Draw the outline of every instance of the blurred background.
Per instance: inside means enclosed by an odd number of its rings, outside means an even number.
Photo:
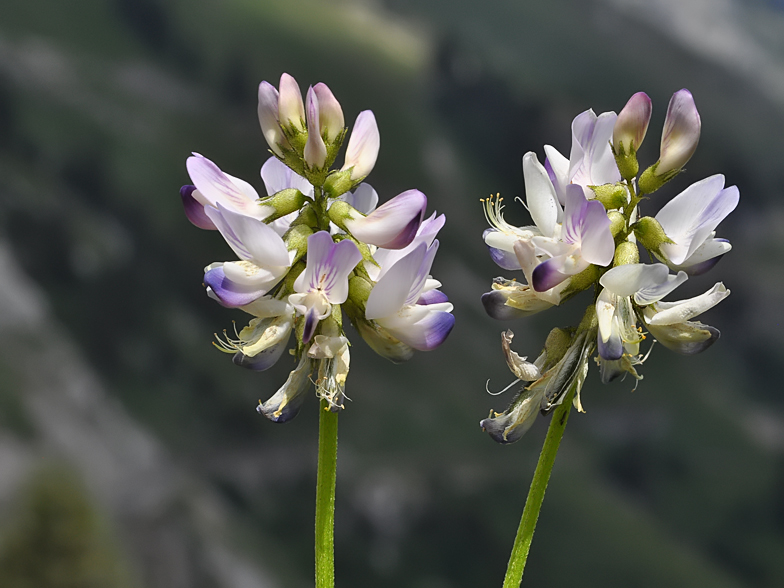
[[[397,367],[372,354],[353,331],[350,406],[341,416],[336,530],[337,580],[344,587],[472,588],[499,585],[548,421],[542,418],[519,443],[499,447],[477,425],[492,409],[503,410],[512,396],[490,397],[484,383],[498,390],[512,380],[501,355],[499,332],[512,327],[518,353],[536,356],[551,326],[575,324],[591,296],[510,325],[487,318],[478,300],[496,275],[514,275],[493,265],[480,238],[485,223],[478,199],[500,191],[509,221],[523,225],[521,155],[549,143],[568,155],[571,119],[585,109],[620,111],[631,94],[644,89],[654,101],[653,121],[641,153],[642,166],[654,162],[668,97],[683,86],[692,90],[703,121],[702,141],[686,172],[644,205],[648,215],[693,182],[718,172],[741,189],[741,205],[718,229],[735,247],[713,271],[682,286],[676,299],[703,292],[720,279],[734,294],[700,319],[722,330],[722,339],[702,355],[681,358],[658,345],[642,370],[645,378],[634,393],[632,380],[602,386],[594,369],[582,391],[586,414],[572,413],[546,498],[523,584],[529,586],[634,587],[771,587],[784,585],[784,397],[780,382],[784,237],[780,140],[784,133],[784,3],[779,0],[572,0],[528,1],[404,0],[4,0],[0,22],[0,586],[12,588],[299,588],[311,585],[317,415],[315,398],[287,425],[275,425],[257,415],[254,405],[274,393],[292,367],[286,360],[262,374],[241,370],[211,346],[212,335],[247,319],[208,300],[201,284],[204,265],[232,257],[222,238],[188,224],[177,191],[188,180],[184,162],[196,150],[263,190],[258,171],[268,154],[256,120],[256,85],[289,71],[303,88],[324,80],[342,103],[348,125],[363,108],[375,111],[383,140],[379,161],[368,180],[385,200],[409,188],[420,188],[448,219],[434,273],[455,305],[456,327],[444,346]]]

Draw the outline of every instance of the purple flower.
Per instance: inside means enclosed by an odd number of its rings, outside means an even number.
[[[534,245],[546,251],[551,257],[537,266],[533,271],[531,284],[537,292],[543,292],[556,286],[571,276],[581,272],[591,264],[606,266],[612,262],[615,248],[614,240],[609,229],[610,222],[602,204],[597,201],[587,201],[582,188],[576,185],[568,185],[566,191],[566,203],[560,241],[533,238]]]
[[[347,239],[335,244],[327,231],[321,231],[311,235],[308,239],[307,262],[305,270],[298,276],[294,283],[295,294],[289,295],[289,301],[298,313],[305,316],[305,326],[303,336],[303,343],[309,342],[314,333],[319,322],[331,314],[333,304],[343,304],[348,296],[348,275],[363,257],[354,243]]]

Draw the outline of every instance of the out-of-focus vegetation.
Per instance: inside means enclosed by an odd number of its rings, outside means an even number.
[[[374,109],[383,139],[379,162],[369,179],[383,200],[416,186],[448,220],[434,273],[456,306],[457,326],[444,347],[396,367],[377,357],[356,337],[347,393],[353,400],[341,417],[336,539],[338,579],[345,586],[436,588],[499,585],[547,422],[543,419],[519,443],[496,447],[476,424],[508,400],[484,394],[486,378],[499,387],[509,379],[497,339],[502,328],[512,327],[520,354],[536,354],[550,326],[575,323],[589,297],[518,323],[502,324],[485,317],[477,298],[502,271],[491,264],[480,238],[485,223],[477,200],[491,192],[507,196],[509,220],[522,225],[526,214],[512,199],[522,194],[521,155],[549,143],[568,153],[570,120],[583,109],[619,110],[634,91],[646,90],[654,100],[654,118],[641,158],[653,162],[668,97],[681,86],[691,88],[703,118],[703,140],[684,177],[673,180],[668,196],[719,171],[741,190],[741,207],[719,229],[736,247],[711,273],[682,287],[684,297],[723,279],[734,294],[703,319],[722,330],[722,339],[702,356],[683,358],[657,347],[643,369],[645,378],[633,395],[631,381],[603,387],[592,372],[583,393],[587,414],[571,418],[532,549],[526,583],[545,586],[778,586],[784,582],[784,399],[778,387],[782,234],[778,137],[784,126],[784,103],[750,71],[680,41],[672,32],[691,18],[690,3],[660,3],[661,19],[632,2],[554,0],[548,3],[372,2],[161,0],[10,1],[3,6],[0,46],[0,238],[44,296],[47,320],[32,332],[9,327],[0,307],[0,449],[34,462],[47,452],[76,465],[90,481],[102,479],[97,462],[81,459],[44,421],[28,390],[74,358],[48,351],[54,344],[71,348],[103,384],[106,405],[124,412],[155,439],[185,488],[165,509],[115,515],[124,556],[103,549],[97,513],[121,509],[106,492],[101,507],[87,504],[79,486],[40,480],[36,508],[0,483],[3,549],[21,563],[43,556],[35,537],[64,516],[79,540],[55,539],[79,554],[64,564],[77,573],[104,575],[126,557],[146,587],[229,586],[215,559],[200,558],[216,518],[228,520],[225,543],[253,569],[242,576],[249,586],[310,585],[317,415],[314,399],[291,424],[276,426],[258,417],[253,405],[275,391],[292,366],[284,362],[262,375],[241,370],[210,346],[211,334],[245,318],[208,301],[201,285],[203,265],[232,256],[220,237],[193,228],[183,216],[176,191],[188,180],[183,161],[196,150],[261,189],[257,171],[268,155],[255,118],[256,84],[289,71],[303,86],[324,80],[342,103],[349,125],[360,109]],[[784,66],[773,32],[784,20],[776,3],[734,3],[738,34],[756,38],[771,63]],[[167,574],[150,572],[173,554],[186,563]],[[163,538],[158,557],[144,549],[148,530]],[[127,438],[104,430],[107,448]]]

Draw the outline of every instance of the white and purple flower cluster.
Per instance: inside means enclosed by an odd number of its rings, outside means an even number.
[[[278,90],[266,81],[260,84],[258,114],[262,132],[274,156],[266,161],[260,171],[267,195],[261,198],[249,183],[229,175],[204,156],[195,154],[185,163],[193,185],[182,186],[181,195],[187,218],[199,228],[219,231],[239,259],[207,265],[204,277],[207,294],[225,307],[240,309],[254,317],[234,338],[218,339],[218,348],[233,355],[234,363],[258,371],[269,369],[283,355],[294,332],[296,366],[282,387],[257,410],[275,422],[286,422],[298,413],[311,382],[315,383],[317,394],[333,412],[343,407],[350,355],[343,323],[343,310],[370,347],[395,363],[409,359],[415,350],[430,350],[441,344],[454,326],[452,306],[429,273],[439,244],[435,237],[446,221],[444,215],[425,217],[427,197],[417,190],[407,190],[378,207],[378,193],[363,181],[375,165],[379,149],[379,131],[372,111],[364,111],[358,116],[348,142],[343,167],[331,170],[346,135],[341,105],[323,82],[309,88],[304,102],[295,78],[283,73]]]
[[[504,221],[502,200],[496,196],[483,201],[490,226],[483,235],[493,260],[505,270],[523,270],[524,282],[499,278],[481,299],[489,316],[503,320],[527,316],[559,304],[592,286],[596,296],[577,328],[552,330],[539,357],[532,364],[511,350],[512,331],[502,333],[502,347],[516,383],[526,382],[507,410],[484,419],[480,424],[498,443],[513,443],[529,429],[539,412],[545,414],[571,394],[575,405],[581,412],[580,391],[594,352],[604,384],[626,373],[640,381],[636,367],[647,358],[639,352],[646,331],[664,347],[690,355],[706,349],[720,336],[717,329],[692,320],[730,294],[720,281],[701,296],[670,303],[661,300],[690,277],[707,272],[731,247],[727,240],[716,238],[716,227],[739,204],[739,190],[734,186],[725,188],[723,175],[715,175],[694,183],[663,206],[654,217],[641,216],[639,204],[680,172],[699,144],[701,121],[690,91],[683,89],[673,95],[666,115],[658,161],[638,176],[637,151],[645,136],[651,116],[651,100],[642,92],[633,95],[619,115],[609,112],[596,116],[591,109],[579,115],[572,122],[572,146],[568,159],[551,146],[544,146],[546,158],[543,166],[532,151],[522,158],[527,208],[533,220],[532,226],[516,227]],[[639,245],[643,246],[659,263],[640,263]]]

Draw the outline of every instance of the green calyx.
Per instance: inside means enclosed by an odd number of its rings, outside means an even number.
[[[633,143],[629,147],[628,152],[624,150],[623,142],[618,145],[617,149],[613,145],[613,151],[618,169],[622,178],[628,181],[636,177],[639,170],[639,165]]]
[[[597,186],[589,186],[594,193],[597,200],[603,204],[606,210],[610,210],[622,208],[628,203],[628,194],[625,186],[618,184],[606,184]]]
[[[657,162],[645,170],[641,175],[638,182],[639,189],[641,194],[648,194],[653,193],[681,172],[681,169],[671,170],[658,176],[656,172],[660,162],[658,160]]]
[[[373,284],[368,280],[360,276],[352,276],[349,281],[349,289],[348,300],[360,311],[360,315],[364,318],[366,302],[373,288]]]
[[[275,213],[263,220],[268,223],[286,215],[301,209],[305,203],[309,198],[296,189],[292,188],[288,188],[280,191],[269,197],[265,198],[259,200],[259,204],[265,206],[269,206],[275,209]]]
[[[349,220],[354,220],[362,217],[363,215],[348,203],[341,200],[335,200],[330,207],[327,212],[330,221],[346,232],[349,232],[344,223]]]
[[[643,217],[636,222],[633,226],[634,233],[640,243],[650,252],[658,256],[661,255],[660,249],[663,244],[674,242],[667,236],[659,222],[654,217]]]
[[[610,231],[614,239],[625,230],[626,226],[626,218],[623,213],[617,210],[613,210],[608,212],[608,217],[610,221]]]
[[[636,244],[629,241],[623,241],[617,245],[614,256],[613,266],[616,267],[622,265],[639,263],[639,250]]]
[[[335,198],[349,191],[354,187],[355,183],[351,178],[351,174],[350,170],[341,171],[339,170],[335,170],[328,174],[324,181],[324,193],[329,198]]]
[[[541,371],[544,372],[562,359],[568,350],[573,338],[574,328],[560,328],[556,327],[551,330],[546,339],[544,347],[544,351],[546,354],[546,359]]]
[[[293,226],[287,231],[283,237],[286,246],[289,251],[297,251],[292,264],[297,262],[305,256],[307,251],[307,245],[308,237],[314,233],[312,228],[304,224]]]

